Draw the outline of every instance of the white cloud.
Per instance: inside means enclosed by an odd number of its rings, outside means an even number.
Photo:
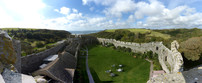
[[[163,4],[155,0],[149,0],[150,2],[150,4],[145,2],[138,2],[136,5],[137,10],[135,11],[135,15],[137,19],[142,19],[145,15],[150,16],[152,16],[162,13],[163,9],[165,8]]]
[[[60,12],[61,14],[65,14],[65,15],[69,14],[71,10],[70,9],[66,7],[62,7],[61,9],[60,7]]]
[[[199,17],[202,15],[202,13],[197,13],[194,8],[190,8],[186,6],[179,6],[175,8],[170,10],[171,9],[164,8],[162,12],[155,15],[148,15],[148,17],[147,17],[145,22],[140,25],[137,26],[142,27],[147,27],[154,28],[152,27],[159,28],[169,27],[172,28],[186,28],[201,27],[202,25],[201,20],[202,22],[202,18]]]
[[[116,16],[117,17],[121,17],[122,15],[122,13],[126,13],[131,12],[135,10],[135,2],[131,0],[118,0],[114,3],[116,4],[114,4],[110,7],[104,10],[104,13],[107,15]]]
[[[72,20],[76,19],[80,19],[83,18],[82,13],[72,13],[68,15],[67,14],[67,19]]]
[[[57,9],[54,9],[55,12],[61,12]]]
[[[93,2],[96,4],[99,4],[107,6],[114,4],[117,0],[82,0],[83,4],[83,5],[87,5],[88,3]]]
[[[39,27],[53,29],[77,30],[103,29],[112,28],[129,28],[133,27],[150,28],[159,28],[170,27],[174,28],[183,27],[185,28],[190,27],[202,27],[202,13],[196,11],[196,9],[185,5],[179,6],[177,6],[173,8],[169,8],[167,7],[162,3],[156,0],[149,0],[149,2],[146,2],[142,1],[136,2],[133,0],[82,0],[83,4],[83,5],[87,5],[90,6],[89,10],[93,11],[97,11],[99,10],[95,10],[95,7],[91,6],[90,3],[94,3],[98,5],[101,5],[105,7],[103,10],[99,11],[100,14],[100,12],[104,13],[105,16],[100,15],[90,16],[87,14],[83,13],[78,10],[74,8],[62,7],[58,9],[54,9],[53,11],[57,12],[64,15],[60,17],[49,19],[44,19],[44,17],[40,12],[40,10],[47,6],[40,0],[34,0],[30,1],[26,0],[19,0],[15,1],[11,0],[1,0],[0,3],[5,4],[5,7],[4,5],[0,5],[0,27],[5,27],[3,26],[10,27],[31,27],[29,28],[35,27]],[[7,13],[10,12],[12,13]],[[124,17],[122,16],[125,15]]]
[[[75,13],[78,13],[78,10],[74,8],[71,10]]]
[[[35,27],[36,25],[40,25],[40,22],[44,19],[43,14],[42,16],[40,10],[46,7],[46,3],[45,5],[41,0],[1,0],[0,3],[4,5],[0,5],[0,13],[1,11],[0,15],[1,19],[0,24],[1,26],[0,27],[33,27],[33,26]]]
[[[127,25],[129,24],[122,21],[114,21],[109,18],[101,16],[97,17],[95,17],[83,16],[78,10],[77,12],[73,12],[68,14],[65,16],[53,19],[50,19],[44,22],[45,25],[47,25],[47,27],[61,27],[57,29],[75,30],[94,30],[98,29],[97,30],[115,27],[115,28],[119,28],[130,27],[130,25]],[[133,17],[135,16],[129,16],[129,20],[133,20]]]
[[[90,7],[89,10],[92,11],[94,10],[94,7]]]
[[[128,19],[127,20],[128,23],[134,23],[135,19],[134,15],[129,15]]]

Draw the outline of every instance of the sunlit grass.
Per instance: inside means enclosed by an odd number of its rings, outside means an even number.
[[[113,83],[146,83],[146,82],[149,78],[149,74],[150,68],[149,70],[150,64],[150,63],[143,59],[134,58],[134,57],[129,55],[128,53],[124,52],[119,52],[116,50],[111,49],[113,48],[108,48],[100,46],[96,46],[89,49],[89,67],[90,67],[92,71],[96,71],[92,74],[97,74],[97,75],[100,78],[95,79],[95,82],[100,82],[98,81],[104,82],[109,81],[113,81]],[[115,69],[110,66],[114,64],[118,65],[117,66],[120,64],[124,65],[123,66],[124,72],[117,72],[116,69]],[[111,69],[113,73],[114,73],[118,76],[112,77],[110,77],[108,72],[107,74],[105,71]],[[95,76],[96,76],[96,75],[92,75]]]
[[[167,34],[165,34],[158,32],[146,29],[136,29],[138,28],[134,29],[136,28],[133,28],[129,29],[123,29],[125,30],[129,30],[131,32],[138,33],[142,33],[142,34],[146,33],[150,33],[150,34],[146,36],[149,36],[160,37],[166,39],[172,38],[171,37],[171,36]],[[114,31],[119,29],[117,29],[109,29],[104,31],[109,32],[116,32]]]

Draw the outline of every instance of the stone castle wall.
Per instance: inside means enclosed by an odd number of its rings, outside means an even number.
[[[21,57],[21,72],[24,73],[30,73],[38,69],[40,68],[38,68],[42,63],[43,65],[43,59],[51,55],[54,55],[55,54],[62,48],[66,45],[64,40],[63,42],[57,45],[56,46],[41,52],[32,54],[30,55],[25,56]]]
[[[99,42],[103,44],[108,43],[113,43],[116,47],[119,46],[129,48],[131,48],[132,52],[139,52],[144,53],[148,51],[153,51],[153,52],[158,54],[159,55],[158,58],[161,65],[163,69],[166,73],[171,73],[178,72],[180,71],[181,67],[183,64],[183,60],[181,55],[177,50],[179,46],[177,42],[177,41],[172,42],[171,45],[171,50],[169,49],[165,46],[164,46],[162,42],[158,42],[142,43],[136,43],[128,42],[116,41],[115,39],[111,39],[97,38]]]

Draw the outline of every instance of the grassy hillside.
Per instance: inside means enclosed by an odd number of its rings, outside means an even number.
[[[91,68],[91,72],[95,81],[95,83],[103,83],[107,82],[120,83],[145,83],[149,78],[149,74],[150,68],[149,70],[150,64],[150,63],[143,59],[135,58],[134,57],[129,55],[128,53],[124,52],[119,52],[115,50],[111,49],[113,48],[108,48],[100,46],[94,46],[89,49],[89,67]],[[113,70],[111,71],[117,75],[114,77],[108,76],[111,74],[104,72],[107,70]],[[117,69],[119,64],[122,64],[123,66],[123,72],[117,72]],[[112,67],[113,64],[115,64],[115,67]]]
[[[129,30],[130,32],[139,33],[146,33],[151,32],[151,30],[145,29],[123,29],[125,30]],[[119,29],[109,29],[104,31],[109,32],[114,32]]]
[[[39,29],[31,29],[15,28],[5,28],[1,29],[7,31],[10,36],[14,38],[12,39],[16,39],[21,41],[21,50],[22,50],[21,52],[22,56],[29,55],[27,54],[37,53],[46,49],[50,48],[54,46],[54,43],[55,45],[57,41],[60,41],[67,38],[70,33],[66,31],[59,30],[55,30]]]
[[[170,37],[171,36],[167,34],[163,34],[152,30],[146,29],[125,29],[123,30],[127,30],[136,34],[138,33],[145,34],[150,33],[146,36],[160,37],[165,39],[169,39]],[[105,32],[114,32],[119,29],[107,29],[109,30],[105,30]]]

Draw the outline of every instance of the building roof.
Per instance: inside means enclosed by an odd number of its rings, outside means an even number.
[[[53,61],[59,56],[57,55],[52,55],[48,56],[48,57],[43,60],[45,61]]]
[[[38,67],[43,68],[47,66],[47,64],[43,64]]]

